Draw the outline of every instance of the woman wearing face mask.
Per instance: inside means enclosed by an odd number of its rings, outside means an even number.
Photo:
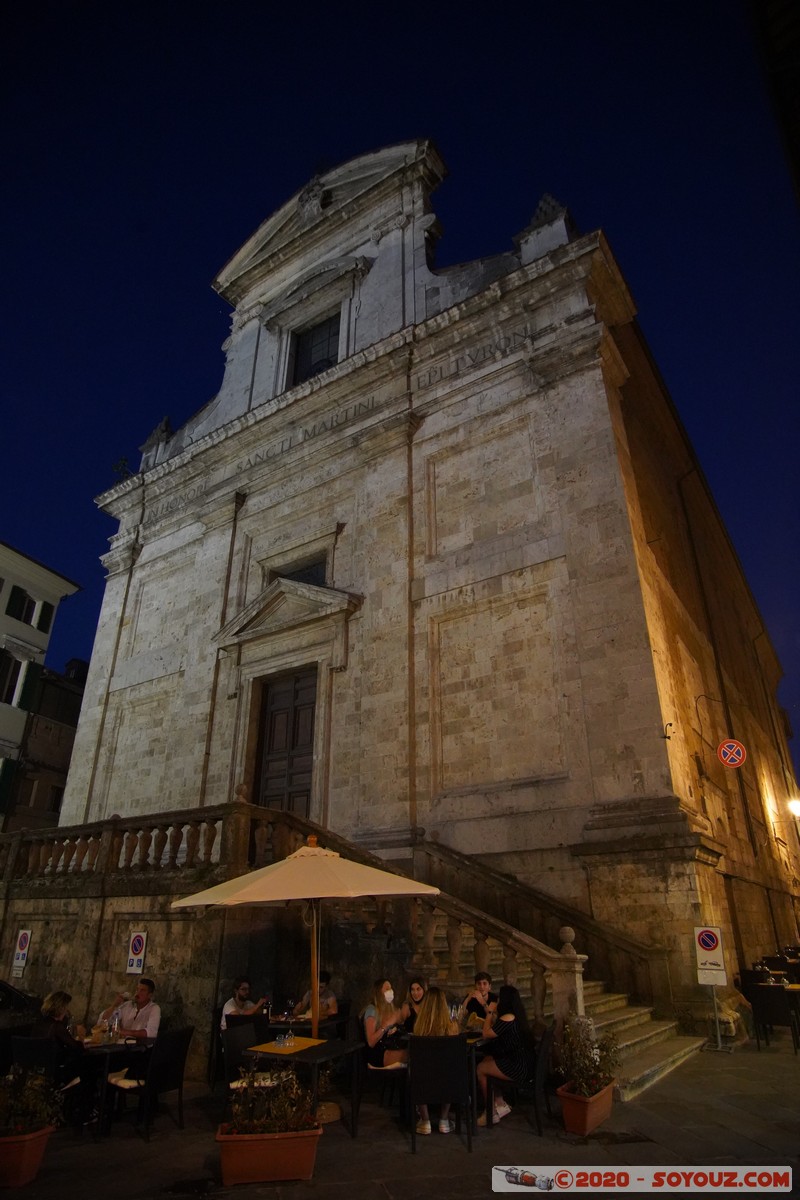
[[[403,1016],[402,1011],[396,1006],[393,988],[388,980],[378,979],[373,986],[371,1000],[363,1012],[364,1029],[367,1046],[367,1060],[369,1065],[379,1068],[407,1062],[407,1050],[392,1048],[391,1041],[402,1024]]]

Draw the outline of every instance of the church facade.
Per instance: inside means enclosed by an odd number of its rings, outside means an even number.
[[[422,834],[513,874],[626,933],[669,948],[676,989],[693,987],[693,927],[721,926],[730,968],[798,939],[800,838],[786,802],[797,794],[777,692],[780,667],[696,459],[638,329],[629,290],[601,232],[578,237],[565,210],[547,197],[508,253],[437,271],[433,254],[439,231],[429,198],[446,171],[433,144],[418,140],[360,157],[311,182],[262,225],[221,271],[214,286],[234,309],[223,380],[217,397],[176,432],[165,421],[144,444],[140,470],[98,500],[120,523],[105,559],[108,580],[61,819],[69,825],[220,804],[244,786],[250,802],[293,810],[366,847],[401,859]],[[747,748],[742,766],[726,766],[717,752],[727,738]]]

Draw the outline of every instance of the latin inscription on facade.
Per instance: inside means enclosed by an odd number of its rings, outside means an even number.
[[[236,464],[232,473],[237,474],[260,464],[276,460],[291,450],[340,426],[345,425],[375,409],[376,400],[374,395],[347,406],[306,426],[299,426],[289,431],[280,439],[254,452]]]
[[[251,453],[247,458],[237,461],[228,473],[228,477],[235,476],[260,464],[276,461],[291,450],[339,427],[346,425],[376,409],[376,397],[372,395],[318,419],[312,423],[291,429],[279,439]],[[143,525],[148,526],[167,516],[184,509],[210,490],[215,480],[210,476],[182,492],[146,510],[143,520]]]
[[[418,373],[416,380],[417,388],[422,389],[444,379],[456,377],[464,371],[472,369],[487,361],[501,358],[529,343],[532,336],[531,326],[527,323],[483,344]]]

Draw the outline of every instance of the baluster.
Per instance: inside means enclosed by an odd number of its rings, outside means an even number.
[[[51,855],[51,842],[48,840],[44,840],[40,843],[39,852],[39,860],[37,874],[41,875],[45,874]]]
[[[544,1009],[546,989],[545,969],[540,963],[532,961],[530,987],[534,1019],[538,1023],[544,1021]]]
[[[203,836],[203,843],[202,860],[205,865],[211,864],[214,845],[216,840],[218,831],[216,820],[207,820],[204,825]]]
[[[291,843],[291,832],[287,825],[281,822],[274,822],[272,829],[272,838],[273,860],[278,861],[287,857],[295,847]]]
[[[510,946],[505,946],[502,968],[504,982],[511,985],[516,986],[517,980],[517,950]]]
[[[70,870],[71,862],[75,852],[76,846],[75,842],[71,839],[67,838],[64,844],[63,861],[62,874],[67,874]]]
[[[188,824],[186,839],[186,853],[185,866],[190,869],[194,867],[200,838],[200,833],[199,822],[193,821]]]
[[[108,870],[115,871],[119,869],[121,855],[124,842],[124,835],[121,829],[115,827],[112,833],[109,853]]]
[[[141,829],[139,837],[138,871],[146,871],[150,868],[149,856],[152,840],[152,829],[146,826]]]
[[[267,851],[269,839],[269,823],[264,820],[258,820],[256,824],[254,832],[255,856],[255,866],[260,867],[267,864]]]
[[[423,951],[423,966],[425,970],[433,970],[436,966],[436,958],[434,946],[436,927],[436,915],[434,906],[425,904],[422,911]]]
[[[59,839],[54,842],[51,863],[51,874],[57,874],[64,851],[64,844],[63,840]]]
[[[166,846],[168,838],[166,828],[162,825],[158,825],[155,830],[154,839],[153,868],[157,870],[161,869],[164,850]]]
[[[32,840],[29,847],[28,854],[27,867],[25,873],[27,875],[34,875],[38,872],[39,850],[39,843]]]
[[[122,869],[126,872],[131,871],[133,858],[138,844],[138,835],[136,831],[132,830],[128,830],[125,834],[124,838],[123,861]]]
[[[169,848],[168,867],[174,869],[177,865],[177,859],[183,842],[184,834],[184,830],[182,822],[172,826],[169,833]]]
[[[461,971],[460,962],[463,937],[460,919],[451,915],[447,922],[446,936],[448,945],[449,953],[448,980],[452,983],[458,983],[461,979]]]
[[[373,933],[377,927],[377,904],[374,910],[369,901],[365,899],[360,902],[359,909],[359,919],[369,934]]]
[[[78,838],[77,842],[74,862],[73,867],[73,873],[80,873],[83,868],[83,863],[87,853],[89,844],[88,839],[85,834],[81,834]]]
[[[101,840],[100,836],[91,836],[89,844],[86,865],[87,872],[94,873],[95,865],[101,846]]]
[[[487,935],[483,930],[474,929],[475,940],[474,949],[475,973],[482,972],[488,973],[489,967],[490,953],[487,941]]]

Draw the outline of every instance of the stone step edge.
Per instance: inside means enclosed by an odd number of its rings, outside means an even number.
[[[618,1040],[620,1054],[624,1063],[628,1061],[644,1048],[662,1043],[677,1035],[678,1021],[651,1021],[645,1024],[632,1026],[621,1030]],[[629,1033],[635,1036],[624,1036]]]
[[[622,1102],[632,1099],[674,1070],[689,1058],[700,1051],[707,1043],[707,1039],[684,1036],[675,1036],[662,1043],[657,1043],[658,1051],[653,1047],[625,1061],[619,1073],[614,1097]]]

